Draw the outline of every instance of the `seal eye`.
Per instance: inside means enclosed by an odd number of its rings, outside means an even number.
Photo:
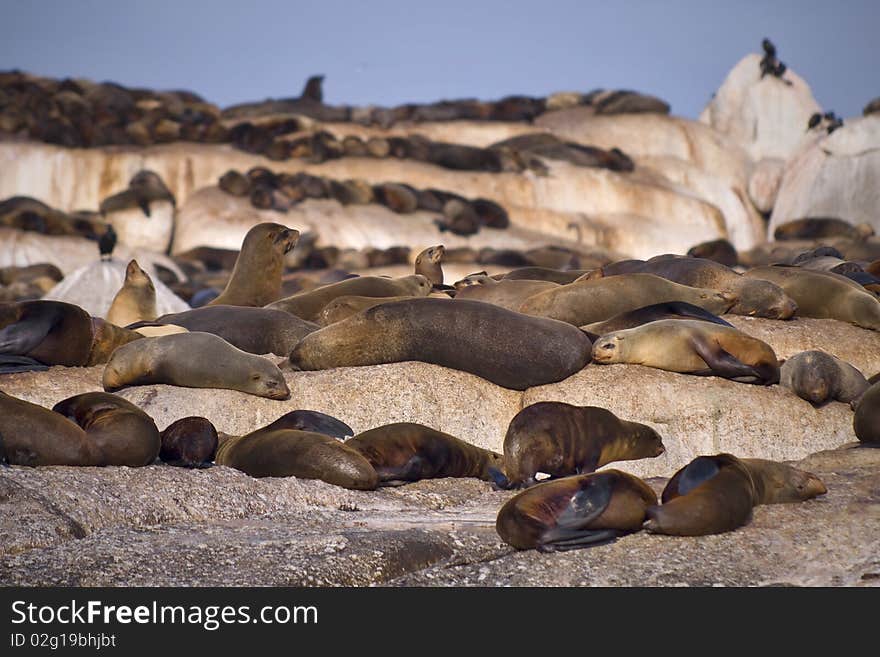
[[[609,342],[604,344],[599,348],[606,349],[614,349],[616,346],[613,342]]]
[[[256,373],[251,375],[251,380],[256,381],[260,380],[261,376],[259,373]]]

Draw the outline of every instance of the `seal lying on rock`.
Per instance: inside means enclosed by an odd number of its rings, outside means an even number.
[[[579,329],[554,320],[527,316],[482,302],[422,298],[381,304],[306,336],[290,353],[290,365],[303,371],[417,360],[469,372],[502,386],[518,390],[559,381],[582,369],[590,360],[591,341]]]
[[[647,509],[658,502],[656,495],[650,487],[638,477],[614,469],[596,473],[569,477],[538,484],[519,493],[502,506],[496,520],[496,531],[505,542],[520,550],[536,548],[543,552],[572,550],[610,542],[623,535],[639,531],[645,519]]]
[[[863,395],[855,402],[853,426],[856,437],[864,444],[869,444],[873,446],[880,446],[880,381],[873,383]]]
[[[214,459],[218,445],[218,435],[216,429],[210,421],[203,417],[192,416],[178,419],[161,432],[161,449],[158,457],[164,462],[170,465],[188,468],[207,468]]]
[[[347,437],[351,437],[355,433],[350,426],[330,415],[316,411],[308,410],[294,410],[283,415],[263,428],[268,430],[291,429],[319,433],[343,440]]]
[[[0,442],[5,460],[14,465],[37,466],[53,465],[88,466],[123,465],[133,467],[146,466],[154,461],[160,450],[160,435],[153,420],[135,405],[115,395],[99,392],[81,394],[61,401],[51,410],[0,392]]]
[[[601,336],[593,347],[593,359],[598,363],[631,363],[677,372],[711,376],[719,376],[742,382],[767,385],[779,382],[779,363],[774,351],[769,345],[736,329],[698,320],[659,320],[635,328],[614,332]]]
[[[497,281],[490,277],[468,277],[473,284],[465,285],[456,293],[456,300],[468,299],[490,303],[515,311],[529,298],[544,291],[559,288],[558,284],[554,282],[523,279],[504,279]]]
[[[731,531],[748,523],[751,519],[753,507],[757,505],[804,501],[826,493],[827,489],[819,478],[812,474],[781,463],[760,459],[740,459],[730,454],[720,454],[713,456],[700,456],[676,473],[663,490],[662,505],[648,508],[645,527],[649,532],[682,536],[696,536]]]
[[[691,319],[705,321],[733,328],[733,326],[721,318],[697,306],[684,302],[667,302],[665,303],[655,304],[620,314],[605,321],[591,324],[581,327],[590,337],[594,342],[601,336],[616,331],[632,328],[663,319]]]
[[[560,402],[539,402],[528,406],[515,415],[508,427],[504,441],[504,476],[499,473],[493,477],[501,488],[527,487],[536,484],[536,474],[540,472],[556,477],[589,473],[613,461],[657,457],[665,451],[661,437],[651,428],[643,424],[621,420],[609,410],[593,406],[576,406]]]
[[[153,338],[144,338],[138,345],[127,345],[116,350],[105,367],[102,380],[105,391],[112,391],[126,386],[158,383],[199,388],[225,388],[272,399],[288,399],[291,393],[281,372],[270,360],[238,349],[219,337],[208,333],[190,332]]]
[[[812,350],[798,353],[786,360],[780,369],[780,385],[789,388],[801,398],[817,406],[832,400],[849,402],[863,394],[869,385],[862,373],[850,364],[822,351]]]
[[[365,431],[346,441],[346,445],[362,454],[375,469],[381,482],[409,482],[432,478],[453,477],[476,477],[487,481],[491,480],[490,468],[500,468],[502,464],[502,455],[480,448],[450,435],[417,423],[393,423]]]

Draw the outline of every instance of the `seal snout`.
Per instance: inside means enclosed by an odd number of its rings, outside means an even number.
[[[827,488],[820,478],[814,475],[810,474],[807,478],[804,488],[804,492],[811,498],[826,494],[827,492]]]

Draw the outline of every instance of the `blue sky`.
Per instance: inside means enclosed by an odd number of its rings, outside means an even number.
[[[808,80],[819,103],[843,116],[857,115],[868,101],[880,95],[880,1],[744,0],[721,2],[682,0],[581,0],[392,1],[388,0],[303,2],[274,0],[250,1],[0,0],[0,70],[17,69],[54,77],[82,77],[161,89],[188,88],[219,104],[297,95],[309,74],[325,73],[325,101],[334,104],[393,104],[468,97],[494,99],[510,94],[544,95],[561,90],[589,91],[595,88],[627,88],[652,93],[670,102],[674,113],[695,118],[736,61],[749,52],[758,52],[764,35],[775,41],[780,59]]]

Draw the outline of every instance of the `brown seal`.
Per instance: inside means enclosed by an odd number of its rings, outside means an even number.
[[[173,466],[189,468],[207,468],[214,459],[218,445],[218,434],[212,423],[206,418],[195,416],[178,419],[161,432],[161,448],[158,457],[164,462]]]
[[[294,477],[308,479],[320,479],[331,484],[357,490],[374,490],[379,482],[376,472],[367,460],[359,453],[333,437],[313,432],[288,429],[269,429],[265,428],[240,437],[229,437],[221,441],[215,461],[216,465],[223,465],[237,469],[253,477]]]
[[[697,536],[731,531],[748,523],[751,519],[753,507],[757,505],[804,501],[826,493],[826,487],[815,475],[781,463],[759,459],[740,459],[730,454],[720,454],[713,456],[700,456],[676,473],[667,484],[662,495],[662,505],[650,507],[647,512],[648,519],[644,526],[649,532],[682,536]]]
[[[654,274],[635,273],[603,277],[595,280],[582,280],[537,294],[526,300],[519,309],[521,313],[555,319],[579,326],[606,320],[616,315],[652,304],[673,301],[685,301],[716,314],[723,314],[736,302],[731,295],[708,289],[695,288],[673,282]]]
[[[582,369],[589,362],[591,342],[582,331],[561,322],[524,315],[482,302],[423,298],[381,304],[306,336],[290,353],[291,366],[304,370],[313,370],[417,360],[469,372],[505,387],[521,390],[532,386],[559,381]]]
[[[381,482],[409,482],[432,478],[453,477],[474,477],[488,481],[492,479],[488,469],[501,467],[502,455],[473,445],[450,435],[420,424],[403,422],[385,425],[363,432],[346,441],[346,445],[362,454],[375,469]]]
[[[593,270],[583,270],[579,269],[571,270],[560,270],[542,267],[529,266],[513,269],[502,276],[503,280],[521,280],[548,281],[562,285],[571,283],[585,275],[589,274]]]
[[[408,296],[376,297],[347,295],[347,296],[338,297],[326,305],[321,311],[317,319],[317,324],[321,326],[327,326],[343,320],[366,309],[385,303],[409,299],[414,297]]]
[[[158,454],[160,445],[159,433],[153,420],[136,406],[117,396],[100,392],[85,393],[61,401],[51,410],[0,392],[0,444],[6,461],[12,464],[31,466],[56,465],[89,466],[122,465],[138,467],[152,463]]]
[[[767,344],[736,329],[699,320],[659,320],[635,328],[617,331],[601,336],[593,347],[593,360],[598,363],[631,363],[676,372],[710,376],[719,376],[741,382],[767,385],[779,382],[780,365],[773,349]]]
[[[361,276],[344,280],[312,290],[292,295],[269,305],[268,307],[285,311],[307,321],[316,321],[324,307],[338,297],[347,296],[391,297],[396,296],[427,296],[431,290],[431,283],[422,275],[411,275],[395,279],[375,276]]]
[[[445,249],[443,245],[437,245],[425,249],[417,255],[414,265],[415,267],[415,274],[420,274],[426,277],[434,287],[443,285],[444,279],[442,267],[441,263],[445,254]]]
[[[147,218],[151,216],[150,202],[163,200],[169,202],[173,205],[177,204],[174,196],[164,183],[159,175],[152,171],[141,170],[131,178],[127,189],[103,200],[100,205],[100,211],[102,215],[133,207],[139,207]]]
[[[107,321],[121,327],[143,320],[154,320],[158,314],[156,304],[156,292],[155,287],[149,275],[140,268],[136,260],[131,260],[126,267],[125,279],[122,287],[114,297],[106,316]]]
[[[214,305],[263,306],[279,299],[284,268],[284,256],[294,247],[300,232],[275,223],[262,223],[250,228],[244,239],[230,278],[223,292],[209,304]]]
[[[579,327],[591,337],[594,342],[601,336],[611,332],[633,328],[655,321],[663,319],[696,319],[734,328],[733,326],[721,318],[697,306],[683,302],[668,302],[655,304],[617,315],[608,320]]]
[[[613,461],[630,460],[660,456],[665,450],[661,438],[652,428],[640,423],[622,420],[608,410],[593,406],[576,406],[561,402],[539,402],[528,406],[516,414],[509,424],[504,441],[504,472],[506,477],[494,476],[501,488],[527,487],[536,483],[536,476],[539,472],[555,477],[589,473]]]
[[[496,520],[496,531],[505,542],[520,550],[535,548],[543,552],[572,550],[610,542],[621,536],[638,531],[642,528],[647,509],[657,503],[656,493],[638,477],[612,469],[603,472],[574,476],[537,484],[515,495],[502,506]]]
[[[729,267],[734,267],[739,263],[739,259],[737,251],[730,241],[723,238],[700,243],[692,247],[688,250],[687,255],[698,258],[708,259]]]
[[[861,443],[880,446],[880,380],[874,382],[855,404],[853,426],[856,436]]]
[[[208,333],[190,332],[145,339],[136,345],[126,345],[116,350],[105,367],[102,380],[105,391],[112,391],[126,386],[158,383],[199,388],[225,388],[272,399],[288,399],[291,393],[281,372],[270,360],[238,349],[219,337]]]
[[[474,283],[460,288],[456,295],[456,300],[467,299],[489,303],[514,311],[518,311],[520,307],[528,298],[545,291],[559,288],[558,284],[548,281],[521,279],[504,279],[497,281],[487,276],[473,278]]]
[[[263,428],[267,430],[290,429],[319,433],[343,440],[354,435],[352,428],[343,422],[330,415],[316,411],[300,409],[288,412]]]
[[[869,385],[864,376],[850,364],[822,351],[810,350],[796,354],[785,361],[780,369],[780,385],[789,388],[801,398],[817,406],[832,400],[848,403],[863,394]]]
[[[865,223],[857,226],[841,219],[835,218],[812,217],[794,220],[778,225],[774,232],[774,239],[782,241],[805,239],[817,239],[833,237],[843,237],[851,239],[863,239],[874,233]]]

